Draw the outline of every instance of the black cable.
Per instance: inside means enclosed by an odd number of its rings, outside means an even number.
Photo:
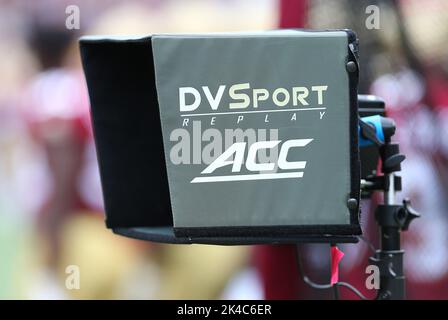
[[[365,236],[361,235],[357,237],[359,238],[358,239],[362,240],[366,245],[367,243],[367,245],[372,252],[373,252],[376,256],[377,250],[371,241],[366,238]]]
[[[365,300],[376,300],[374,299],[370,299],[365,296],[356,288],[352,285],[346,282],[337,282],[336,284],[339,286],[348,288],[349,289],[359,297],[360,299]]]
[[[333,285],[334,298],[335,300],[339,300],[339,290],[338,285],[337,283]]]
[[[306,284],[315,289],[327,289],[334,288],[335,298],[339,300],[339,294],[338,287],[344,287],[350,290],[357,295],[360,299],[365,300],[370,300],[365,296],[356,288],[350,284],[346,282],[338,282],[333,285],[329,283],[327,284],[320,284],[313,281],[307,276],[304,274],[299,252],[299,245],[297,245],[295,250],[296,254],[296,259],[298,271],[302,279]]]

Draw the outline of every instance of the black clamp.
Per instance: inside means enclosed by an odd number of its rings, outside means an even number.
[[[393,227],[397,228],[401,230],[408,230],[410,223],[416,218],[420,217],[420,213],[417,212],[411,205],[410,200],[407,198],[403,200],[403,205],[378,205],[377,209],[375,213],[375,217],[379,225],[383,227]]]

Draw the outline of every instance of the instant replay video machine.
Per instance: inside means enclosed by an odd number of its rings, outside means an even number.
[[[401,189],[401,179],[396,174],[404,157],[391,139],[395,131],[395,122],[385,117],[384,104],[378,97],[358,95],[358,48],[356,35],[350,30],[311,31],[297,30],[277,30],[265,32],[196,34],[162,34],[143,37],[82,37],[79,43],[90,97],[92,120],[101,176],[107,225],[115,233],[133,238],[163,243],[236,245],[251,244],[343,243],[357,242],[362,234],[360,200],[376,191],[384,192],[384,200],[375,213],[381,236],[381,247],[370,261],[380,268],[381,278],[380,299],[399,299],[404,297],[403,252],[400,248],[400,231],[407,229],[411,220],[418,215],[407,200],[400,204],[395,204],[395,192]]]

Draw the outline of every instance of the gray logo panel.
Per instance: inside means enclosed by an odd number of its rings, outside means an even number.
[[[351,190],[350,163],[350,105],[349,78],[345,68],[348,52],[347,33],[342,31],[322,32],[275,31],[262,33],[186,35],[157,35],[152,38],[157,90],[162,127],[163,139],[174,222],[175,228],[300,226],[315,225],[350,225],[350,215],[346,202]]]

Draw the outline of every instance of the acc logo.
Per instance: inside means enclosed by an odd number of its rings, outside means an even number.
[[[271,173],[261,173],[275,170],[275,163],[257,163],[256,159],[258,150],[263,149],[270,149],[275,147],[281,143],[281,140],[263,141],[256,142],[250,145],[247,155],[246,161],[244,161],[246,142],[238,142],[233,144],[200,173],[203,175],[207,175],[194,178],[191,183],[217,182],[232,181],[264,180],[273,179],[298,178],[303,177],[303,171],[296,171],[305,169],[306,161],[295,161],[291,162],[287,161],[287,156],[290,149],[296,147],[305,147],[314,139],[295,139],[285,141],[281,147],[277,163],[279,169],[292,171],[287,172]],[[232,165],[232,175],[218,176],[210,175],[217,169],[228,165]],[[260,172],[252,174],[238,174],[241,170],[244,163],[247,170],[253,172]]]

